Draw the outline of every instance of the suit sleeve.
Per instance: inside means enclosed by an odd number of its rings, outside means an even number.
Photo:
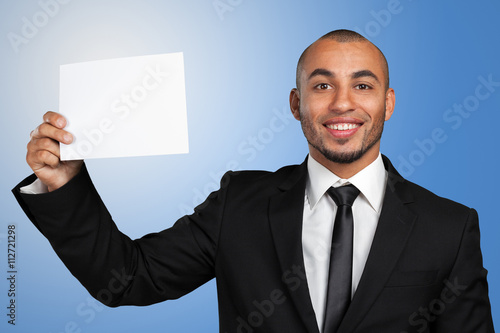
[[[30,183],[35,179],[33,175],[21,182],[13,191],[19,203],[31,221],[48,240],[57,254],[71,272],[95,298],[109,306],[128,305],[148,305],[168,299],[175,299],[193,290],[214,277],[214,265],[217,242],[224,203],[226,187],[212,193],[205,202],[196,208],[194,214],[181,218],[170,228],[158,233],[150,234],[136,240],[132,240],[118,230],[92,183],[84,165],[81,172],[64,186],[53,192],[37,195],[23,194],[19,192],[19,188]],[[220,183],[228,185],[227,177]]]
[[[483,266],[480,245],[480,236],[477,211],[471,209],[463,232],[459,250],[451,273],[444,283],[444,287],[439,298],[430,303],[430,310],[435,316],[434,328],[431,332],[447,333],[451,332],[472,333],[494,333],[491,312],[491,308],[488,296],[487,271]]]

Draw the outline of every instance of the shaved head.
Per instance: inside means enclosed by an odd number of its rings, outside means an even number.
[[[384,82],[386,91],[389,87],[389,73],[388,64],[386,59],[384,55],[377,46],[372,43],[367,39],[358,33],[354,31],[343,29],[332,31],[324,35],[304,50],[300,57],[297,65],[296,76],[296,86],[300,91],[300,75],[302,68],[303,63],[308,53],[309,49],[319,41],[328,39],[333,40],[339,43],[346,43],[359,42],[368,43],[372,45],[377,49],[383,64],[383,71],[385,75],[385,79]]]

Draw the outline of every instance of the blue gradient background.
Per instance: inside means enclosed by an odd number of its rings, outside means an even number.
[[[58,13],[15,53],[7,37],[10,32],[21,34],[24,16],[30,20],[41,8],[38,1],[0,2],[1,90],[2,113],[0,139],[2,158],[0,177],[0,332],[66,332],[74,325],[74,332],[218,332],[216,289],[214,280],[181,299],[146,307],[124,307],[115,309],[86,305],[90,297],[58,259],[48,243],[22,213],[9,190],[31,172],[25,161],[25,148],[30,131],[39,124],[45,110],[58,110],[58,77],[60,64],[92,60],[183,51],[185,59],[190,154],[182,155],[94,160],[87,163],[96,186],[121,230],[133,238],[169,227],[216,187],[221,174],[228,168],[274,170],[283,165],[302,162],[307,153],[307,146],[297,122],[282,116],[281,127],[270,136],[270,124],[277,114],[288,114],[288,94],[294,84],[295,63],[304,48],[324,33],[339,28],[353,28],[366,35],[385,52],[390,65],[392,86],[397,94],[396,112],[386,126],[381,149],[399,168],[401,159],[417,161],[411,171],[403,172],[409,179],[441,195],[476,208],[480,216],[484,265],[489,271],[490,295],[495,323],[500,323],[500,289],[498,201],[498,124],[500,120],[500,86],[455,129],[442,118],[446,110],[474,94],[480,76],[499,82],[500,1],[447,1],[402,0],[390,20],[376,21],[377,14],[395,1],[326,1],[314,0],[260,1],[220,0],[232,9],[219,16],[211,0],[165,1],[84,1],[75,0],[60,6]],[[18,237],[17,326],[7,324],[6,238],[7,224],[17,223]],[[416,160],[418,147],[414,141],[428,139],[435,128],[441,128],[448,138],[422,159]],[[258,149],[251,148],[249,136],[264,139]]]

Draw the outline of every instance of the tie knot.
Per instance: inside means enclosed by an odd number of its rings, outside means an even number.
[[[336,188],[331,187],[326,191],[338,206],[344,205],[351,206],[356,198],[360,192],[354,185],[350,184],[351,185],[341,186]]]

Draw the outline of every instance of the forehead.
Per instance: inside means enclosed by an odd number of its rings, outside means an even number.
[[[320,68],[329,70],[337,76],[349,76],[353,73],[362,70],[370,70],[382,79],[385,77],[384,72],[384,63],[378,50],[375,46],[368,42],[354,42],[340,43],[334,40],[325,39],[327,40],[319,40],[312,44],[307,52],[302,64],[301,73],[301,81],[306,79],[314,70]]]

